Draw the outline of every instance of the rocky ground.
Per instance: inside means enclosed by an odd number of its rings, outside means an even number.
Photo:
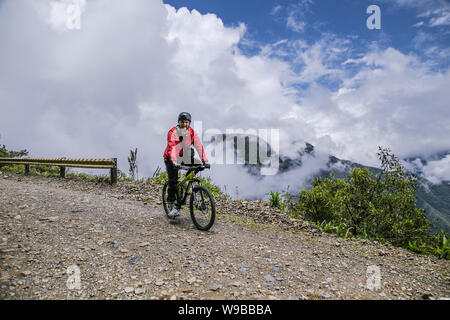
[[[440,299],[450,297],[450,273],[449,262],[435,257],[421,255],[388,245],[364,240],[346,239],[322,233],[305,221],[289,219],[285,214],[260,202],[231,201],[221,197],[217,198],[218,217],[213,228],[205,233],[194,228],[186,208],[176,223],[168,223],[160,202],[161,186],[156,184],[137,184],[120,182],[114,186],[73,178],[49,178],[2,172],[0,176],[0,299],[253,299]]]

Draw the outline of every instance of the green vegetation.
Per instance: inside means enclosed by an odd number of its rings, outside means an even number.
[[[168,176],[166,171],[162,171],[160,167],[158,166],[151,178],[148,178],[155,183],[163,185],[168,181]]]
[[[1,147],[0,145],[0,157],[12,158],[16,157],[20,157],[28,155],[28,151],[24,149],[25,150],[17,151],[8,151],[5,146],[6,145],[2,145]]]
[[[38,165],[34,166],[30,166],[30,174],[37,174],[47,176],[59,176],[59,168],[50,166]],[[0,157],[9,158],[15,158],[29,155],[27,150],[15,151],[7,150],[5,145],[0,146]],[[24,173],[25,169],[24,165],[4,164],[0,164],[1,170],[6,171],[11,171],[17,173]]]
[[[357,237],[389,242],[394,245],[406,248],[416,252],[433,254],[439,257],[450,259],[450,249],[447,244],[447,239],[444,230],[434,235],[430,234],[431,225],[425,214],[425,210],[416,207],[416,201],[417,177],[407,174],[397,158],[389,150],[380,148],[378,155],[381,162],[382,172],[375,176],[366,168],[354,168],[345,180],[335,178],[332,173],[328,178],[318,177],[313,180],[312,189],[301,191],[296,202],[290,201],[287,206],[291,215],[296,218],[304,218],[316,222],[323,231],[332,232],[345,237]]]
[[[271,207],[281,208],[283,203],[280,192],[275,192],[271,191],[269,192],[270,198],[269,196],[268,202]]]
[[[217,185],[213,184],[210,177],[203,178],[201,177],[197,177],[201,182],[201,184],[208,188],[214,197],[216,197],[223,193],[221,191],[220,189]]]
[[[285,210],[287,209],[287,205],[288,201],[287,202],[288,193],[276,192],[271,191],[267,194],[269,195],[268,201],[267,201],[270,207],[279,208],[277,209]]]
[[[350,231],[351,230],[348,226],[347,224],[342,222],[336,225],[332,224],[334,223],[330,221],[328,222],[325,221],[321,222],[317,222],[317,225],[320,231],[329,233],[333,233],[345,238],[349,238],[353,236],[352,235]],[[361,238],[367,238],[367,237],[366,233],[363,233]],[[364,229],[363,232],[365,231]]]

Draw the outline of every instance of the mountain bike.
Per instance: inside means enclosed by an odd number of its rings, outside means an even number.
[[[207,231],[213,226],[215,218],[215,203],[214,198],[209,189],[202,185],[200,179],[194,177],[199,172],[210,167],[203,164],[199,164],[187,165],[183,164],[178,168],[182,170],[187,170],[186,174],[179,176],[177,185],[176,200],[174,204],[177,209],[181,210],[182,206],[187,204],[186,203],[188,196],[190,196],[190,216],[196,228],[203,231]],[[168,204],[167,198],[168,194],[168,182],[166,182],[162,191],[162,199],[163,205],[166,215],[169,220],[173,220],[177,218],[169,215],[170,210]]]

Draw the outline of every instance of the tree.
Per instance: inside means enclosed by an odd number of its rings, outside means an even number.
[[[298,202],[294,209],[297,213],[301,213],[307,218],[320,223],[329,222],[335,225],[345,226],[352,236],[362,236],[379,240],[386,240],[395,245],[406,247],[410,241],[417,241],[427,238],[431,225],[425,215],[425,210],[416,208],[416,200],[417,179],[414,175],[406,173],[399,160],[390,150],[379,147],[378,158],[380,159],[382,172],[374,176],[368,168],[354,168],[345,179],[336,179],[332,174],[327,178],[315,178],[311,190],[301,190]]]

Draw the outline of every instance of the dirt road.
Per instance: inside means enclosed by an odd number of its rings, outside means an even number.
[[[160,186],[148,186],[146,201],[135,200],[121,183],[115,186],[79,180],[17,175],[3,172],[0,176],[0,299],[413,299],[450,297],[450,262],[432,257],[415,254],[389,245],[358,240],[346,240],[309,228],[293,231],[248,222],[248,216],[236,210],[233,201],[218,203],[219,214],[215,225],[208,233],[195,230],[186,209],[177,223],[171,224],[165,217],[159,201]],[[258,215],[258,206],[251,215]],[[131,183],[127,190],[134,189]]]

